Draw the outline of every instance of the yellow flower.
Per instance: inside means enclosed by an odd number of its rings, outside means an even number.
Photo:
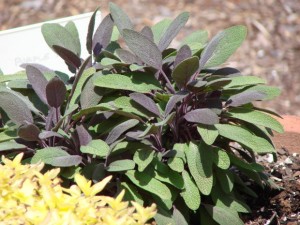
[[[102,191],[103,189],[112,178],[112,176],[109,176],[104,179],[96,184],[92,186],[91,185],[91,181],[87,181],[87,179],[83,176],[79,174],[76,174],[75,177],[75,181],[81,190],[85,195],[86,196],[93,196]]]
[[[61,187],[61,180],[57,177],[59,173],[59,169],[53,169],[43,174],[40,172],[45,164],[41,163],[30,165],[22,165],[21,162],[23,154],[18,154],[13,161],[2,157],[2,161],[4,165],[0,164],[0,225],[4,225],[8,224],[15,225],[29,225],[89,225],[143,225],[156,214],[156,209],[155,205],[145,208],[136,203],[132,202],[133,207],[128,207],[128,202],[122,202],[125,192],[121,191],[115,199],[111,197],[98,195],[112,178],[112,176],[107,177],[100,182],[94,185],[79,174],[75,174],[75,181],[78,185],[73,185],[69,188],[65,188]]]

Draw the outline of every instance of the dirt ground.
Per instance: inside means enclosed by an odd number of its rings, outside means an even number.
[[[228,61],[227,66],[232,66],[241,70],[244,74],[261,76],[266,79],[268,84],[279,87],[282,91],[281,96],[275,100],[265,103],[264,107],[274,110],[281,114],[291,114],[300,116],[300,0],[182,0],[172,1],[154,0],[150,1],[142,0],[116,0],[114,1],[126,11],[138,29],[146,25],[152,25],[162,19],[168,17],[173,18],[182,11],[190,11],[190,18],[186,26],[179,35],[179,39],[185,35],[198,29],[204,29],[209,31],[211,37],[219,31],[232,25],[243,24],[249,29],[247,39],[240,49]],[[267,158],[258,158],[266,167],[271,179],[276,185],[285,189],[272,188],[261,193],[258,200],[248,199],[254,212],[249,216],[243,217],[246,225],[276,225],[280,224],[293,225],[300,225],[300,165],[300,155],[282,146],[278,146],[278,163],[269,163]],[[0,31],[20,26],[93,11],[97,6],[106,15],[108,11],[108,0],[0,0]]]

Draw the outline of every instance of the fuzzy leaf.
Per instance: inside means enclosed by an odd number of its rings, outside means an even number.
[[[200,67],[203,69],[218,66],[226,61],[236,50],[241,45],[244,40],[246,36],[247,31],[245,26],[242,26],[238,25],[240,26],[235,26],[228,28],[221,32],[216,35],[208,44],[204,50],[201,55],[200,63]]]
[[[12,90],[2,87],[0,87],[0,106],[7,115],[15,124],[20,125],[27,123],[33,123],[33,118],[30,110],[28,106],[18,93]]]
[[[267,95],[266,96],[263,100],[271,100],[279,96],[281,92],[281,90],[277,87],[270,86],[264,85],[254,85],[256,86],[252,86],[246,89],[249,90],[247,91],[253,90],[261,92]]]
[[[190,48],[188,47],[190,46],[184,45],[178,50],[178,51],[175,58],[174,63],[174,68],[176,68],[178,64],[187,59],[191,57],[192,57],[192,53]],[[199,63],[198,64],[199,66]]]
[[[40,129],[35,125],[33,124],[23,124],[25,125],[21,125],[18,130],[18,136],[23,139],[27,141],[35,141],[39,140]]]
[[[43,24],[41,29],[45,40],[49,47],[52,48],[54,44],[65,48],[71,51],[77,55],[80,56],[81,49],[80,46],[77,41],[69,31],[64,27],[58,24],[54,24],[48,23],[47,24]]]
[[[70,100],[69,105],[73,105],[77,103],[81,96],[80,96],[83,91],[82,90],[83,86],[89,78],[90,77],[95,73],[96,69],[92,67],[85,70],[84,71],[80,77],[77,84],[71,99]],[[88,90],[92,93],[90,94],[91,96],[94,92],[90,90]]]
[[[0,76],[0,84],[6,82],[16,80],[25,80],[27,77],[25,72],[24,71],[20,71],[22,72],[19,72],[15,74],[3,75]]]
[[[232,194],[227,194],[224,192],[222,190],[220,186],[221,185],[215,185],[211,195],[212,199],[216,206],[222,207],[223,208],[228,209],[228,208],[237,212],[247,213],[251,212],[250,208],[246,205],[246,203],[238,199]]]
[[[85,83],[80,94],[80,104],[82,109],[85,109],[97,105],[106,93],[111,90],[104,89],[106,88],[95,87],[94,83],[94,79],[98,76],[96,75],[92,75],[94,76],[89,77]]]
[[[54,78],[50,80],[46,87],[46,95],[48,103],[51,107],[55,107],[56,108],[60,107],[63,103],[65,99],[66,95],[66,87],[63,81],[58,78],[59,77],[54,77]]]
[[[98,8],[97,8],[92,15],[90,19],[88,27],[88,31],[86,39],[86,48],[89,54],[93,53],[92,52],[92,48],[93,50],[92,46],[93,36],[95,25],[95,20],[98,10]]]
[[[226,105],[229,106],[235,107],[243,105],[250,103],[254,101],[263,100],[266,96],[263,92],[255,91],[247,91],[247,90],[245,91],[232,96],[227,100]]]
[[[182,159],[178,157],[172,157],[174,158],[169,158],[167,162],[168,166],[173,170],[180,173],[183,172],[184,168],[184,163]]]
[[[109,45],[112,35],[113,28],[114,24],[112,18],[110,14],[108,14],[102,21],[95,32],[92,43],[92,48],[94,51],[94,53],[97,53],[95,50],[95,48],[101,47],[103,49],[107,49],[105,48]],[[97,55],[99,54],[95,54]]]
[[[141,34],[142,34],[146,37],[153,42],[154,42],[154,38],[153,33],[150,27],[146,26],[141,30]]]
[[[200,173],[202,171],[199,171],[201,167],[200,163],[201,163],[200,159],[201,160],[199,152],[198,146],[193,143],[190,143],[190,146],[185,151],[187,159],[188,167],[193,178],[196,183],[198,188],[202,194],[207,195],[209,195],[211,192],[213,184],[213,176],[207,177],[201,176]]]
[[[187,171],[183,171],[182,175],[184,180],[185,188],[181,193],[180,195],[182,196],[187,206],[192,210],[196,210],[199,208],[201,201],[201,199],[199,191],[196,185],[192,179],[191,178]]]
[[[218,136],[218,130],[212,125],[198,125],[197,128],[197,130],[201,137],[204,142],[208,145],[212,145]]]
[[[147,96],[141,93],[132,93],[129,95],[131,99],[140,105],[144,108],[149,111],[155,115],[159,117],[160,116],[160,112],[157,106],[153,100]]]
[[[230,194],[232,192],[234,185],[234,178],[231,172],[229,171],[220,170],[216,170],[217,177],[221,186],[223,191],[227,194]]]
[[[126,192],[125,193],[124,200],[128,201],[132,200],[140,204],[141,205],[145,204],[144,203],[142,196],[138,193],[138,191],[136,187],[125,182],[122,182],[120,186],[121,186],[122,189],[125,189]]]
[[[175,81],[178,86],[181,87],[185,86],[194,73],[198,70],[199,66],[199,60],[197,56],[193,56],[195,57],[188,58],[179,63],[174,69],[172,73],[172,77]]]
[[[74,155],[70,155],[65,151],[58,147],[48,147],[37,151],[31,160],[31,163],[37,163],[40,161],[45,162],[43,163],[48,164],[57,167],[66,167],[79,165],[81,163],[82,157],[80,156]]]
[[[120,124],[113,128],[106,139],[106,143],[111,144],[117,140],[124,132],[132,128],[138,124],[139,122],[139,121],[135,119],[131,119],[129,120],[124,122]]]
[[[117,74],[109,74],[107,75],[99,76],[94,80],[94,84],[97,86],[105,88],[117,89],[128,90],[141,93],[148,93],[152,91],[150,90],[160,90],[161,88],[159,83],[154,77],[148,76],[136,76],[140,74],[132,74],[132,76],[128,76]]]
[[[182,13],[176,17],[168,27],[166,31],[163,34],[160,40],[159,39],[158,47],[160,51],[162,51],[168,47],[172,41],[177,35],[181,29],[185,25],[188,20],[189,16],[189,13],[185,12]]]
[[[165,33],[169,26],[172,22],[172,20],[167,18],[168,19],[164,19],[157,23],[153,26],[152,25],[151,29],[153,33],[154,42],[157,44],[158,44],[163,34]]]
[[[83,153],[94,155],[101,157],[106,157],[108,154],[110,149],[107,143],[101,140],[102,139],[96,139],[98,140],[93,140],[89,142],[86,146],[82,146],[80,147],[80,151]]]
[[[39,139],[47,139],[51,137],[57,137],[62,138],[64,137],[60,134],[56,132],[52,131],[43,131],[39,134],[38,138],[39,136]]]
[[[78,56],[80,56],[81,50],[81,45],[80,41],[79,34],[78,30],[74,22],[73,21],[69,21],[65,26],[65,27],[67,30],[72,36],[75,42],[75,44],[78,48],[79,49]]]
[[[134,154],[133,158],[134,162],[138,165],[138,171],[140,172],[144,171],[147,166],[151,163],[154,157],[154,151],[150,149],[138,149]]]
[[[182,47],[184,45],[188,45],[190,46],[195,43],[197,43],[199,47],[201,47],[205,45],[207,43],[208,39],[208,32],[204,30],[198,30],[185,37],[183,41],[181,43]]]
[[[196,123],[204,124],[209,125],[213,125],[219,123],[219,119],[216,113],[210,109],[206,108],[202,108],[204,109],[199,109],[193,110],[185,114],[184,118],[189,122]]]
[[[223,89],[239,88],[247,86],[251,86],[259,84],[265,84],[266,82],[265,80],[259,77],[255,76],[239,76],[235,77],[232,77],[230,78],[231,82],[223,87],[225,88]]]
[[[227,124],[217,124],[215,125],[218,130],[220,135],[229,139],[237,142],[245,146],[255,152],[260,153],[264,153],[275,152],[275,150],[273,146],[265,139],[257,136],[246,129],[240,126]]]
[[[241,108],[233,108],[229,110],[228,114],[230,117],[245,121],[254,124],[265,127],[267,127],[279,133],[283,133],[284,131],[282,125],[275,119],[269,115],[260,111],[251,109]]]
[[[77,125],[75,131],[76,129],[76,131],[78,138],[80,146],[84,146],[88,145],[89,142],[92,141],[92,137],[84,126],[81,124],[82,125]]]
[[[223,150],[218,148],[214,148],[212,155],[213,157],[213,161],[220,169],[224,169],[225,170],[229,168],[230,166],[230,159],[227,153]]]
[[[156,195],[162,199],[171,199],[172,197],[171,191],[170,190],[166,185],[159,181],[154,178],[146,173],[142,172],[135,171],[133,170],[129,170],[131,171],[127,171],[125,174],[135,185],[148,192],[152,193]]]
[[[63,47],[57,45],[53,45],[52,47],[55,52],[68,64],[66,65],[71,65],[76,68],[78,69],[80,67],[81,63],[81,59],[76,54],[69,50]]]
[[[227,209],[221,207],[209,205],[206,204],[204,205],[209,214],[213,217],[213,219],[221,225],[233,225],[231,224],[238,225],[244,225],[243,221],[240,219],[238,214],[234,211],[227,208]]]
[[[188,225],[188,222],[187,222],[185,217],[184,216],[178,209],[174,207],[173,213],[172,217],[175,222],[175,224],[173,225]]]
[[[17,150],[24,149],[28,148],[25,145],[21,144],[18,143],[12,140],[4,142],[2,142],[0,144],[0,152],[5,151],[12,151]]]
[[[128,51],[124,49],[118,49],[117,48],[116,53],[122,61],[128,64],[138,63],[137,62],[138,60],[136,56],[129,51]]]
[[[134,169],[135,165],[135,162],[133,160],[125,159],[123,160],[118,160],[111,163],[109,165],[107,168],[107,171],[112,172],[126,171]]]
[[[176,104],[184,99],[188,94],[189,93],[185,91],[181,91],[179,92],[178,92],[171,97],[168,102],[165,109],[165,115],[167,115],[171,113],[171,112],[174,108]]]
[[[121,35],[123,35],[123,30],[126,29],[133,29],[133,25],[130,19],[126,13],[120,8],[115,4],[111,2],[110,1],[109,6],[110,10],[113,20],[117,27]]]
[[[124,30],[123,31],[123,36],[125,40],[126,43],[131,51],[145,63],[150,66],[157,69],[158,70],[160,70],[162,66],[162,55],[156,44],[143,35],[135,31],[127,29],[126,29]]]
[[[155,178],[163,182],[168,183],[179,189],[183,189],[184,187],[184,181],[181,175],[173,170],[171,170],[168,166],[161,162],[157,160],[156,159],[155,170],[156,168],[155,174]]]
[[[27,77],[34,90],[40,99],[46,104],[47,104],[46,93],[46,87],[48,82],[41,71],[33,65],[27,65],[26,67],[26,71]]]

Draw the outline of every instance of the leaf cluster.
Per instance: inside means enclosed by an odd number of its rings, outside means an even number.
[[[15,154],[21,151],[25,153],[25,161],[31,163],[42,161],[50,166],[63,168],[61,174],[64,178],[72,180],[75,172],[81,171],[86,177],[96,182],[109,175],[114,175],[114,180],[106,191],[112,195],[126,189],[126,199],[148,205],[154,201],[159,208],[155,219],[158,224],[200,224],[243,224],[239,217],[239,213],[251,212],[243,200],[244,195],[256,196],[255,192],[248,187],[243,179],[250,179],[262,186],[268,182],[268,178],[263,172],[263,167],[255,161],[255,154],[276,153],[270,137],[273,131],[282,132],[282,126],[272,116],[276,113],[254,106],[255,101],[269,100],[279,95],[279,89],[266,85],[264,80],[255,76],[244,76],[236,68],[220,67],[235,51],[242,43],[246,36],[246,28],[242,26],[234,26],[221,31],[209,41],[207,32],[202,30],[191,33],[175,48],[169,46],[188,20],[188,13],[182,13],[173,20],[165,19],[151,27],[145,27],[140,31],[135,30],[132,22],[122,9],[111,2],[110,12],[95,30],[96,11],[89,22],[86,47],[91,56],[84,60],[81,56],[77,27],[71,22],[64,26],[53,24],[45,24],[41,29],[47,44],[67,63],[72,76],[35,64],[24,64],[25,71],[14,75],[0,77],[0,105],[3,124],[0,135],[0,151],[6,154]]]

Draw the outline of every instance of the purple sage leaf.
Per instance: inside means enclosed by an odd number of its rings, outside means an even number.
[[[150,66],[157,69],[158,70],[160,70],[162,66],[162,55],[156,44],[143,35],[135,31],[127,29],[123,29],[123,36],[125,40],[126,43],[131,51],[145,63]]]
[[[76,54],[69,50],[63,47],[57,45],[53,45],[52,47],[55,52],[69,65],[70,65],[78,69],[80,67],[81,63],[81,59]]]
[[[129,120],[124,122],[118,125],[112,129],[107,138],[105,142],[108,144],[112,144],[114,142],[126,131],[132,128],[138,124],[139,122],[139,121],[135,119],[131,119]]]
[[[204,124],[209,125],[213,125],[219,123],[219,119],[216,113],[210,109],[206,108],[202,108],[204,109],[199,109],[193,110],[185,114],[184,118],[189,122],[196,123]]]
[[[48,82],[41,71],[39,69],[33,65],[27,65],[26,67],[26,71],[27,77],[34,90],[40,99],[46,104],[47,104],[46,91],[46,87],[48,83]]]
[[[230,106],[235,107],[250,103],[253,101],[263,100],[266,96],[266,94],[262,92],[253,90],[254,91],[249,90],[251,91],[245,91],[241,93],[231,96],[226,103],[227,106]]]
[[[146,37],[153,42],[154,42],[154,36],[152,31],[150,27],[146,26],[141,30],[141,34],[142,34]]]
[[[112,18],[110,14],[108,14],[102,21],[96,31],[93,37],[92,44],[92,49],[95,49],[96,46],[101,46],[103,50],[104,49],[107,47],[110,42],[112,34],[114,24]]]
[[[89,54],[93,53],[92,52],[92,44],[93,36],[95,25],[95,19],[99,8],[97,8],[94,12],[92,16],[91,17],[90,22],[89,20],[88,31],[86,41],[86,48]]]
[[[157,106],[153,100],[144,94],[140,93],[133,93],[129,95],[131,99],[147,110],[159,117],[160,117],[160,112]]]
[[[187,45],[183,45],[178,51],[176,56],[175,59],[174,64],[174,68],[180,63],[184,60],[188,58],[192,57],[192,52],[189,46]]]
[[[169,100],[166,106],[165,111],[165,115],[166,115],[170,114],[173,109],[177,103],[183,100],[188,94],[188,92],[186,91],[181,91],[177,93],[172,96]]]
[[[183,12],[175,18],[169,26],[166,31],[161,38],[158,45],[159,50],[162,51],[168,47],[172,41],[176,36],[184,25],[185,25],[188,20],[189,16],[189,13],[185,12]]]
[[[46,87],[46,95],[48,103],[51,107],[55,107],[56,108],[60,107],[63,103],[65,99],[66,95],[66,88],[64,82],[57,77],[54,77],[54,78],[50,80]]]
[[[76,132],[78,136],[78,141],[79,139],[80,146],[84,146],[88,145],[91,140],[92,142],[92,138],[91,136],[87,130],[83,125],[78,125],[80,126],[76,126]]]
[[[40,129],[35,125],[33,124],[23,124],[25,125],[21,125],[18,130],[18,136],[23,139],[27,141],[35,141],[39,140]]]

